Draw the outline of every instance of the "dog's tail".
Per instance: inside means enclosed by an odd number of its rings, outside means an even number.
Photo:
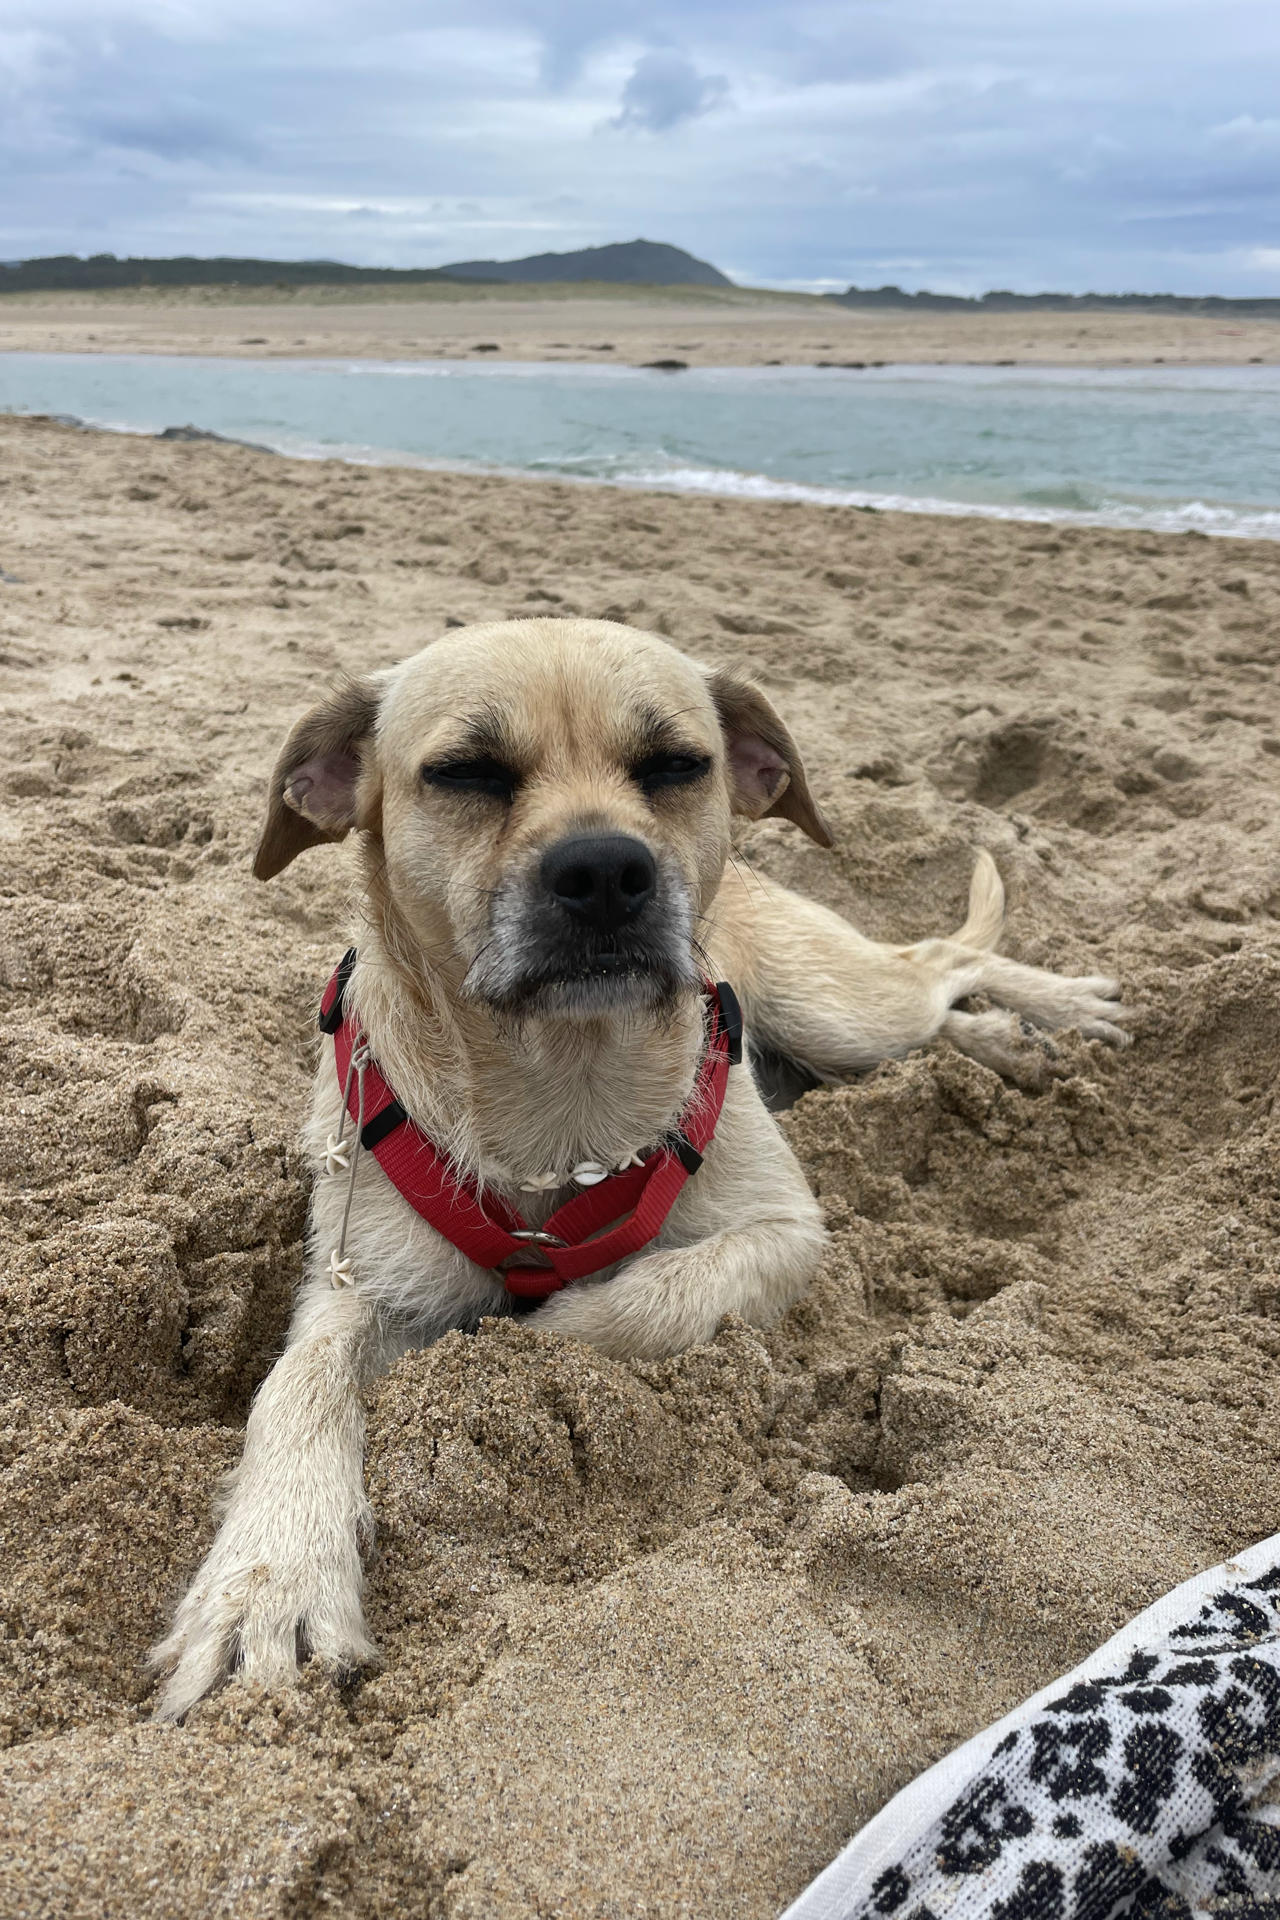
[[[994,860],[986,849],[979,849],[971,882],[967,920],[954,937],[959,944],[981,950],[994,949],[1003,927],[1005,907],[1004,887]]]

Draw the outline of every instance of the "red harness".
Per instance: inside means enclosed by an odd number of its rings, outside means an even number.
[[[497,1195],[480,1196],[473,1183],[459,1175],[409,1116],[372,1059],[365,1068],[363,1149],[370,1152],[407,1203],[470,1260],[499,1274],[509,1295],[534,1304],[573,1281],[598,1271],[640,1250],[656,1237],[686,1181],[699,1169],[723,1107],[730,1065],[741,1059],[742,1023],[736,996],[727,984],[707,981],[708,1029],[695,1087],[675,1131],[638,1166],[608,1176],[559,1207],[539,1230],[530,1229],[516,1211]],[[355,1074],[347,1077],[359,1033],[344,1012],[343,999],[357,953],[350,949],[326,988],[319,1016],[321,1030],[333,1035],[338,1084],[348,1086],[347,1111],[359,1124],[359,1092]]]

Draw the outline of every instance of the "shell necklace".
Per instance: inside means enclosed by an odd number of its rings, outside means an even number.
[[[638,1152],[632,1152],[613,1168],[591,1159],[580,1162],[567,1172],[549,1171],[520,1183],[519,1191],[529,1193],[551,1191],[571,1183],[583,1188],[595,1186],[614,1174],[620,1174],[644,1164],[644,1156]]]

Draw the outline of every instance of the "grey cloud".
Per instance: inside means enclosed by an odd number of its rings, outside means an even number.
[[[690,61],[675,53],[650,52],[638,60],[623,90],[620,111],[609,124],[617,128],[661,132],[703,114],[724,101],[729,91],[727,79],[723,75],[701,74]]]
[[[1265,0],[1149,0],[1079,0],[1042,9],[1014,0],[655,0],[471,0],[463,26],[414,0],[275,0],[255,13],[243,0],[201,0],[198,17],[152,0],[5,0],[0,43],[0,171],[14,189],[0,198],[0,257],[62,251],[248,253],[410,265],[595,244],[642,231],[692,249],[746,281],[1083,288],[1088,286],[1280,293],[1280,193],[1275,102],[1280,96],[1280,8]]]
[[[151,155],[164,161],[236,159],[252,159],[254,145],[245,135],[199,113],[183,113],[172,109],[161,114],[139,113],[135,116],[108,114],[86,119],[81,129],[83,135],[108,147]]]

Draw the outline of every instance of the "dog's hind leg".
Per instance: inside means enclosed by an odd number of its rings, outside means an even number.
[[[905,952],[922,965],[941,970],[950,983],[950,1004],[978,991],[1009,1012],[977,1013],[948,1011],[938,1034],[969,1055],[1016,1079],[1024,1077],[1015,1069],[1015,1061],[1029,1059],[1024,1022],[1048,1031],[1076,1028],[1086,1037],[1126,1046],[1131,1037],[1120,1024],[1132,1016],[1120,1003],[1120,982],[1105,975],[1068,976],[1016,962],[993,951],[1003,926],[1003,888],[991,856],[982,849],[975,864],[967,922],[953,938],[919,943]]]
[[[817,1081],[836,1081],[928,1043],[936,1036],[954,1002],[973,990],[988,957],[984,944],[997,939],[1003,919],[1003,890],[991,856],[982,854],[974,878],[963,940],[928,940],[910,948],[896,948],[867,939],[837,913],[768,882],[745,879],[736,869],[726,878],[708,933],[713,958],[742,996],[751,1043],[790,1062]]]
[[[936,1037],[1027,1091],[1039,1091],[1046,1085],[1053,1072],[1052,1052],[1029,1037],[1027,1029],[1017,1016],[1003,1009],[975,1012],[952,1009],[943,1020]]]
[[[1100,1039],[1116,1045],[1128,1045],[1131,1038],[1122,1025],[1133,1013],[1120,1003],[1120,982],[1108,976],[1065,976],[1022,964],[996,954],[988,955],[974,988],[1033,1024],[1049,1030],[1076,1028],[1088,1038]]]
[[[1067,978],[1006,960],[992,952],[1004,924],[1004,891],[992,857],[981,850],[975,866],[966,921],[955,935],[896,948],[867,939],[836,913],[770,883],[728,876],[708,934],[714,957],[742,993],[749,1035],[758,1046],[791,1062],[816,1081],[834,1082],[942,1038],[1003,1073],[1033,1085],[1045,1071],[1021,1028],[1019,1016],[1047,1029],[1076,1025],[1092,1037],[1124,1041],[1115,983],[1098,977]],[[956,1011],[956,1003],[981,991],[1010,1011],[979,1014]]]

